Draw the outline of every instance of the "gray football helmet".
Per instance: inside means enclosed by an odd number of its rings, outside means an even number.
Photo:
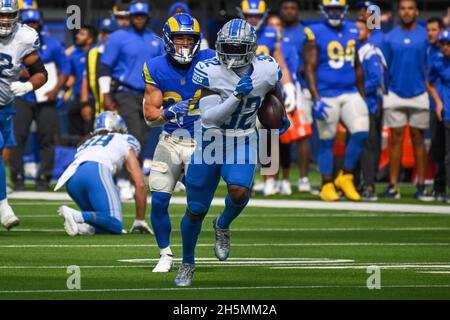
[[[13,31],[15,26],[19,19],[19,9],[18,0],[0,0],[0,37],[6,37],[10,35]]]

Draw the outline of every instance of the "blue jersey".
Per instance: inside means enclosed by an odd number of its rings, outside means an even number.
[[[74,87],[74,90],[77,95],[81,95],[81,91],[83,76],[86,70],[87,52],[86,52],[81,49],[77,47],[73,52],[69,59],[70,63],[71,71],[70,73],[75,76],[76,80]]]
[[[371,35],[367,41],[371,44],[380,49],[384,49],[383,48],[384,39],[385,35],[382,30],[376,29],[374,29]]]
[[[194,122],[199,119],[200,113],[198,101],[201,95],[201,89],[200,85],[194,83],[192,79],[195,67],[197,63],[211,58],[215,56],[215,51],[207,49],[199,52],[199,53],[192,62],[190,69],[183,69],[175,68],[169,60],[167,56],[162,56],[154,58],[147,62],[144,66],[143,76],[146,83],[151,85],[162,91],[164,100],[163,104],[163,108],[167,108],[178,102],[188,99],[192,99],[189,114],[183,118],[183,129],[187,129],[192,137],[194,133]],[[163,129],[167,132],[171,134],[176,130],[180,129],[176,123],[172,122],[168,122]]]
[[[262,26],[260,30],[259,30],[257,34],[258,38],[258,42],[257,55],[261,55],[270,56],[272,55],[276,47],[277,43],[281,41],[281,36],[278,31],[274,28],[269,26]]]
[[[389,89],[399,96],[405,98],[411,98],[423,94],[426,90],[426,77],[427,53],[428,43],[426,29],[418,24],[415,29],[410,31],[401,29],[399,26],[388,33],[385,38],[385,42],[383,46],[384,53],[389,66]]]
[[[427,58],[428,62],[427,63],[429,67],[433,64],[433,60],[434,62],[441,54],[439,46],[430,44],[427,53]],[[436,107],[434,99],[433,99],[430,94],[429,101],[430,99],[430,109],[433,113],[434,112]],[[441,83],[439,77],[435,82],[434,84],[438,92],[441,88]]]
[[[145,86],[141,76],[144,63],[155,57],[160,56],[164,53],[164,48],[163,43],[159,37],[149,30],[139,33],[133,27],[126,30],[118,30],[109,36],[105,44],[105,51],[102,58],[102,63],[111,69],[112,77],[124,85],[123,87],[119,87],[119,91],[129,91],[139,93],[145,92]]]
[[[307,86],[305,79],[302,76],[300,71],[303,67],[303,49],[305,40],[304,33],[304,28],[305,28],[302,24],[298,24],[296,27],[288,28],[283,28],[282,39],[283,43],[289,43],[295,47],[298,58],[297,57],[299,65],[297,72],[297,77],[301,84],[302,88],[306,88]],[[289,58],[283,53],[285,59]]]
[[[298,72],[300,64],[299,57],[296,48],[291,44],[283,41],[281,44],[281,48],[283,56],[284,56],[287,67],[290,72],[291,78],[293,82],[297,82],[298,80]]]
[[[42,44],[38,52],[39,55],[44,64],[51,63],[55,63],[59,72],[66,76],[70,76],[71,72],[71,66],[69,61],[65,54],[63,46],[55,39],[49,36],[43,35],[42,38]],[[23,99],[32,103],[36,103],[35,93],[31,92],[24,96],[23,95]]]
[[[429,80],[431,83],[435,83],[438,81],[440,81],[439,95],[444,105],[444,121],[450,121],[450,58],[445,57],[441,52],[438,56],[437,54],[435,58],[432,62],[429,69]]]
[[[305,28],[305,32],[306,40],[314,41],[318,49],[318,55],[317,78],[319,94],[323,97],[335,97],[343,94],[357,92],[356,84],[355,57],[359,31],[355,24],[347,21],[339,28],[332,28],[326,22],[315,24]]]

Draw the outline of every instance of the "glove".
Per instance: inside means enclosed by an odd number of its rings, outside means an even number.
[[[320,99],[315,99],[313,103],[313,115],[315,119],[322,121],[326,120],[328,118],[328,114],[326,110],[326,108],[330,108],[330,106],[326,104]]]
[[[284,103],[286,108],[286,112],[289,113],[295,111],[297,103],[296,87],[292,83],[288,83],[283,86],[283,91],[285,95],[285,98]]]
[[[33,86],[31,82],[24,82],[19,81],[11,83],[10,88],[11,92],[15,95],[13,96],[22,96],[34,90]]]
[[[244,96],[246,96],[253,90],[253,86],[251,77],[247,75],[248,76],[244,76],[239,82],[233,94],[234,94],[235,97],[240,98]]]
[[[191,99],[189,99],[177,103],[169,108],[164,110],[164,116],[167,120],[171,121],[169,120],[175,119],[177,124],[181,129],[182,125],[182,121],[181,118],[186,115],[189,111],[189,108]]]
[[[288,118],[286,117],[285,116],[282,120],[283,122],[283,126],[279,131],[280,136],[287,132],[288,129],[290,128],[291,124]]]
[[[141,234],[144,233],[154,235],[154,233],[145,220],[135,220],[130,230],[129,229],[129,233],[133,233],[137,231],[141,233]]]

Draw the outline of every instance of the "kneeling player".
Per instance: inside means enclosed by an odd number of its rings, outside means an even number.
[[[306,76],[308,87],[313,99],[313,115],[316,119],[319,131],[320,142],[318,162],[323,179],[321,198],[325,201],[336,201],[340,199],[336,191],[336,187],[342,190],[348,200],[359,201],[361,197],[354,185],[354,177],[353,172],[359,161],[365,146],[369,128],[369,117],[368,108],[362,96],[364,92],[363,73],[356,49],[357,39],[359,32],[355,24],[344,19],[347,8],[344,1],[336,1],[332,2],[323,0],[321,8],[327,19],[321,23],[315,24],[305,29],[306,41],[304,49],[304,57]],[[333,149],[339,121],[343,122],[351,135],[346,150],[344,168],[333,183]]]
[[[146,200],[146,188],[138,158],[140,151],[140,145],[136,138],[127,134],[125,123],[121,117],[112,112],[108,111],[100,114],[96,120],[94,133],[90,139],[80,146],[73,162],[58,181],[55,191],[59,190],[65,185],[70,196],[75,201],[82,211],[78,211],[65,206],[60,207],[58,211],[60,215],[65,220],[64,225],[66,232],[71,236],[101,234],[121,234],[123,227],[123,218],[121,201],[113,179],[114,174],[125,164],[135,186],[136,219],[132,229],[152,233],[145,220]]]

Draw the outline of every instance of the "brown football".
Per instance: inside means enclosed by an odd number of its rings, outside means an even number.
[[[285,109],[283,105],[275,95],[268,93],[263,101],[262,105],[258,111],[258,118],[261,124],[267,129],[281,129],[283,125],[282,119],[286,116]]]

